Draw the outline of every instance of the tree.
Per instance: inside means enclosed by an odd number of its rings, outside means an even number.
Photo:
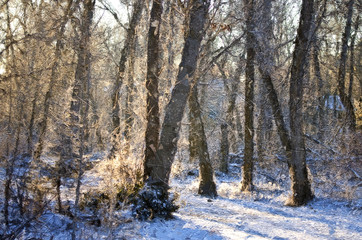
[[[259,69],[268,94],[268,99],[272,108],[273,115],[281,142],[286,152],[291,182],[292,195],[286,204],[293,206],[297,206],[302,205],[309,201],[313,197],[306,167],[304,137],[302,112],[303,80],[307,58],[309,47],[312,22],[311,21],[314,13],[313,6],[313,1],[308,0],[304,0],[302,6],[300,21],[293,56],[292,65],[290,93],[290,115],[291,131],[289,135],[284,119],[280,102],[272,80],[271,73],[274,62],[270,44],[269,42],[263,40],[270,38],[271,30],[271,25],[270,18],[263,21],[267,27],[257,40],[258,58]],[[264,0],[265,7],[264,11],[271,9],[265,6],[270,6],[270,0]],[[266,12],[263,16],[269,16]]]
[[[355,131],[356,125],[356,118],[354,112],[354,108],[350,98],[345,91],[345,86],[346,64],[347,60],[348,42],[351,34],[351,30],[353,10],[354,0],[349,0],[347,6],[346,24],[345,29],[343,34],[341,51],[339,64],[338,77],[338,89],[341,100],[346,110],[346,119],[347,125],[350,130]]]
[[[136,28],[141,18],[144,6],[144,0],[137,0],[133,5],[133,11],[132,16],[130,20],[129,26],[126,30],[126,33],[123,47],[121,51],[121,57],[118,64],[118,71],[115,83],[113,89],[111,98],[112,100],[112,111],[111,115],[112,119],[112,148],[110,153],[110,157],[114,157],[114,156],[119,149],[119,145],[120,125],[120,102],[119,104],[120,96],[120,91],[125,78],[126,70],[126,64],[129,58],[131,51],[134,46],[136,39]]]
[[[185,36],[185,43],[182,54],[182,59],[180,64],[176,83],[172,91],[171,98],[167,106],[166,107],[164,121],[161,129],[160,144],[157,153],[161,161],[160,164],[154,164],[159,167],[153,167],[150,175],[153,180],[160,181],[167,186],[171,167],[177,148],[177,143],[182,118],[186,104],[190,89],[190,82],[195,71],[201,42],[204,34],[204,27],[206,20],[210,2],[207,0],[197,0],[192,2],[189,15],[188,26]]]
[[[193,85],[189,98],[190,116],[190,127],[194,133],[195,138],[193,138],[191,144],[199,161],[199,171],[200,169],[199,178],[200,180],[198,194],[211,197],[217,197],[216,186],[213,179],[213,169],[210,160],[206,137],[204,127],[203,121],[202,121],[200,105],[198,99],[198,94],[197,85],[196,81]]]
[[[199,50],[204,34],[204,28],[207,17],[210,2],[206,0],[189,1],[190,7],[189,14],[187,18],[187,28],[185,32],[185,41],[176,82],[171,94],[171,98],[165,109],[165,115],[162,126],[161,131],[159,147],[156,151],[156,158],[151,158],[152,160],[148,165],[149,176],[143,191],[138,195],[139,205],[135,211],[145,215],[149,215],[153,216],[158,215],[162,217],[169,217],[171,212],[176,209],[168,203],[168,183],[172,165],[177,149],[177,145],[181,123],[190,90],[190,86],[193,75],[195,71],[199,55]],[[150,206],[144,201],[142,196],[153,194],[148,191],[155,191],[160,194],[155,198],[156,205],[152,204],[151,209],[144,209]],[[155,208],[167,208],[164,210],[160,210]],[[143,209],[147,212],[144,214]]]
[[[254,110],[254,91],[255,71],[254,66],[255,56],[255,52],[253,44],[255,43],[254,30],[254,0],[245,0],[246,12],[246,46],[247,58],[245,72],[245,129],[244,140],[245,144],[244,153],[244,160],[242,168],[242,180],[241,191],[251,191],[253,187],[252,186],[252,176],[254,148],[254,129],[253,125],[254,117],[253,118]]]
[[[76,137],[79,143],[78,152],[79,156],[78,167],[78,172],[76,190],[75,208],[78,208],[78,204],[80,195],[80,190],[81,180],[84,170],[83,156],[85,153],[88,136],[88,122],[89,100],[89,88],[91,72],[90,45],[91,29],[94,13],[95,0],[85,0],[83,3],[83,9],[81,31],[81,35],[78,52],[78,61],[75,76],[75,82],[73,90],[73,100],[71,104],[71,110],[73,114],[72,118],[76,125],[74,134],[80,134]]]
[[[160,74],[161,69],[159,44],[160,40],[160,29],[162,18],[162,13],[163,9],[162,4],[162,0],[155,0],[153,4],[151,12],[150,23],[148,37],[147,74],[146,87],[148,91],[147,96],[147,124],[145,136],[145,144],[146,142],[144,165],[144,182],[150,174],[150,167],[147,165],[155,161],[151,159],[157,158],[156,153],[156,149],[158,149],[160,125],[160,117],[158,101],[159,96],[158,85],[158,81]]]
[[[311,38],[312,21],[314,13],[314,0],[303,0],[299,25],[295,42],[295,48],[293,54],[290,83],[290,98],[289,102],[290,120],[290,131],[291,157],[289,163],[289,169],[293,193],[288,204],[292,206],[298,206],[304,204],[313,198],[311,187],[308,177],[306,162],[306,154],[304,138],[303,123],[303,81],[306,70],[308,59],[308,54],[310,46]]]
[[[51,105],[51,100],[53,93],[55,83],[58,79],[59,71],[59,63],[61,55],[62,47],[62,40],[64,36],[66,25],[76,8],[72,8],[73,0],[68,0],[65,12],[63,17],[61,20],[61,24],[56,33],[56,43],[54,53],[55,58],[51,69],[51,73],[49,85],[46,93],[43,105],[44,105],[43,116],[41,122],[41,127],[38,142],[36,148],[33,153],[33,157],[35,161],[39,161],[42,153],[43,152],[45,137],[47,130],[49,118],[49,112]]]

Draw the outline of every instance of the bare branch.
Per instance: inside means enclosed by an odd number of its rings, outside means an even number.
[[[112,14],[112,15],[116,21],[123,29],[127,31],[128,29],[121,21],[118,15],[114,9],[112,9],[112,7],[107,3],[102,0],[98,1],[102,4],[102,6],[98,6],[98,8],[105,10]]]

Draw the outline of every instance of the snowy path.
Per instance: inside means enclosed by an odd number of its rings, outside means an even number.
[[[151,222],[141,223],[139,237],[134,239],[172,239],[176,240],[225,239],[233,239],[237,240],[244,239],[301,239],[305,240],[318,239],[340,239],[357,240],[362,239],[362,227],[360,211],[351,209],[345,202],[333,202],[330,200],[315,200],[307,206],[298,208],[284,207],[280,197],[278,201],[273,201],[266,199],[262,199],[255,201],[250,198],[229,199],[222,196],[212,200],[198,196],[184,186],[176,186],[181,192],[179,203],[181,206],[174,220],[168,221],[155,220]]]

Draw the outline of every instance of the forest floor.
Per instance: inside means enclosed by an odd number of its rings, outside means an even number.
[[[197,195],[197,180],[187,184],[183,181],[174,181],[174,190],[180,193],[179,203],[181,207],[175,215],[175,220],[165,221],[158,220],[150,222],[140,223],[140,230],[138,239],[207,239],[283,239],[342,239],[355,240],[362,239],[362,222],[361,211],[351,206],[350,203],[317,198],[307,205],[299,208],[294,208],[283,206],[288,195],[278,190],[271,190],[264,186],[257,194],[244,195],[238,192],[238,181],[231,182],[227,181],[218,183],[219,187],[218,192],[220,196],[215,199],[208,199]]]
[[[239,191],[240,178],[238,173],[234,173],[227,176],[217,173],[216,182],[219,197],[212,199],[202,197],[197,194],[198,183],[197,170],[173,178],[171,182],[171,192],[178,196],[176,203],[180,208],[174,215],[174,219],[168,220],[157,219],[148,221],[139,221],[134,219],[130,209],[126,207],[121,211],[114,211],[111,219],[106,210],[97,212],[98,216],[102,217],[102,226],[98,227],[84,222],[78,222],[77,239],[99,239],[170,240],[253,239],[301,239],[305,240],[320,239],[336,239],[357,240],[362,239],[362,199],[356,199],[352,201],[340,201],[324,198],[316,198],[305,206],[296,208],[283,206],[290,192],[280,185],[263,180],[255,179],[255,191],[247,195]],[[53,210],[49,209],[20,234],[17,239],[41,239],[64,240],[71,239],[72,227],[72,220],[67,216],[56,214]],[[92,184],[100,181],[102,173],[104,178],[104,169],[96,167],[84,175],[82,190],[86,192],[90,191]],[[63,188],[64,198],[71,195],[74,189],[68,189],[69,193]]]

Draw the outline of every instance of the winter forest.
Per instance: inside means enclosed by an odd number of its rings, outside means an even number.
[[[159,239],[163,240],[236,239],[362,239],[362,79],[361,0],[0,0],[0,239],[59,239]]]

